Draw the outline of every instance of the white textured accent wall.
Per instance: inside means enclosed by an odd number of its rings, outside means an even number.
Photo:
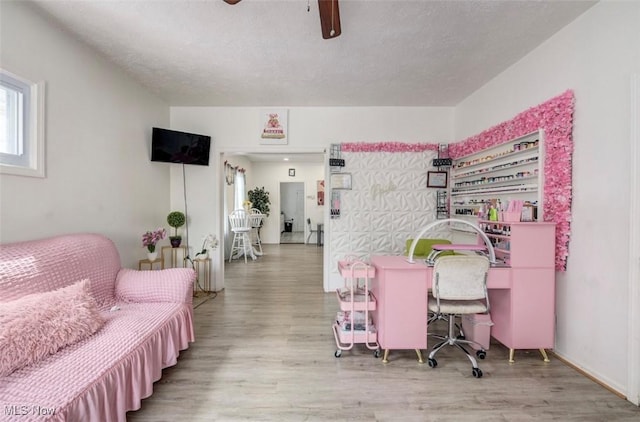
[[[429,223],[436,219],[436,189],[426,187],[427,172],[434,169],[431,165],[432,158],[436,158],[436,152],[429,151],[400,153],[374,152],[342,153],[346,165],[341,172],[352,174],[352,190],[340,190],[341,200],[341,214],[339,218],[330,220],[330,255],[331,269],[330,288],[334,289],[342,286],[343,282],[337,271],[337,261],[351,255],[367,260],[373,255],[389,254],[394,255],[403,255],[406,240],[411,238]],[[429,237],[450,238],[446,228],[437,227],[429,233]],[[327,191],[327,202],[331,197]]]

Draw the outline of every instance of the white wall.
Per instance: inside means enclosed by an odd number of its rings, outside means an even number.
[[[289,108],[288,144],[283,146],[259,145],[261,107],[171,107],[171,128],[210,135],[213,141],[210,166],[188,169],[187,193],[192,180],[197,178],[199,183],[207,188],[189,194],[188,209],[193,218],[192,237],[199,238],[206,233],[213,233],[220,238],[223,231],[224,212],[221,201],[223,188],[222,172],[223,154],[238,152],[299,152],[324,153],[332,143],[369,141],[446,142],[452,140],[453,122],[453,109],[449,107],[305,107]],[[172,168],[171,201],[175,207],[182,203],[182,172]],[[223,266],[220,248],[213,254],[214,289],[223,289]],[[262,180],[253,180],[251,186],[262,186]],[[273,228],[267,226],[267,236],[271,236]],[[327,264],[327,247],[325,247],[325,267]],[[288,173],[282,179],[289,180]]]
[[[572,228],[567,271],[557,274],[557,331],[555,351],[623,394],[628,390],[627,332],[629,312],[627,305],[629,258],[626,248],[629,243],[629,231],[626,223],[629,219],[630,135],[630,76],[640,70],[640,2],[615,2],[600,2],[515,65],[508,69],[456,107],[455,124],[456,139],[461,139],[484,130],[569,89],[575,92],[573,178]]]
[[[164,225],[169,203],[169,171],[165,166],[149,163],[151,126],[166,125],[169,119],[169,107],[145,90],[112,65],[45,19],[29,5],[22,2],[2,2],[0,15],[0,63],[4,69],[35,82],[44,80],[46,84],[46,178],[40,178],[0,175],[0,242],[4,243],[44,237],[58,234],[88,231],[105,234],[115,241],[125,266],[134,267],[146,255],[140,241],[143,232]]]

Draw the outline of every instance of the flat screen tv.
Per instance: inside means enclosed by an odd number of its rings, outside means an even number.
[[[188,164],[208,166],[211,140],[210,136],[195,134],[154,127],[152,131],[152,144],[151,161]]]

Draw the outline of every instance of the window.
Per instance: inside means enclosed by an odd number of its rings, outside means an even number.
[[[236,169],[235,184],[235,190],[234,195],[235,199],[234,203],[235,209],[243,209],[243,204],[246,199],[246,195],[245,188],[246,182],[244,170]]]
[[[38,177],[44,177],[44,83],[32,83],[16,76],[0,68],[0,173]]]

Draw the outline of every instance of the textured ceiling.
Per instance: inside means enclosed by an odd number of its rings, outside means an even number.
[[[244,0],[232,6],[220,0],[88,0],[84,1],[40,0],[34,2],[47,14],[173,105],[246,106],[454,106],[593,5],[594,1],[510,1],[339,0],[342,36],[328,40],[322,39],[317,0]]]

